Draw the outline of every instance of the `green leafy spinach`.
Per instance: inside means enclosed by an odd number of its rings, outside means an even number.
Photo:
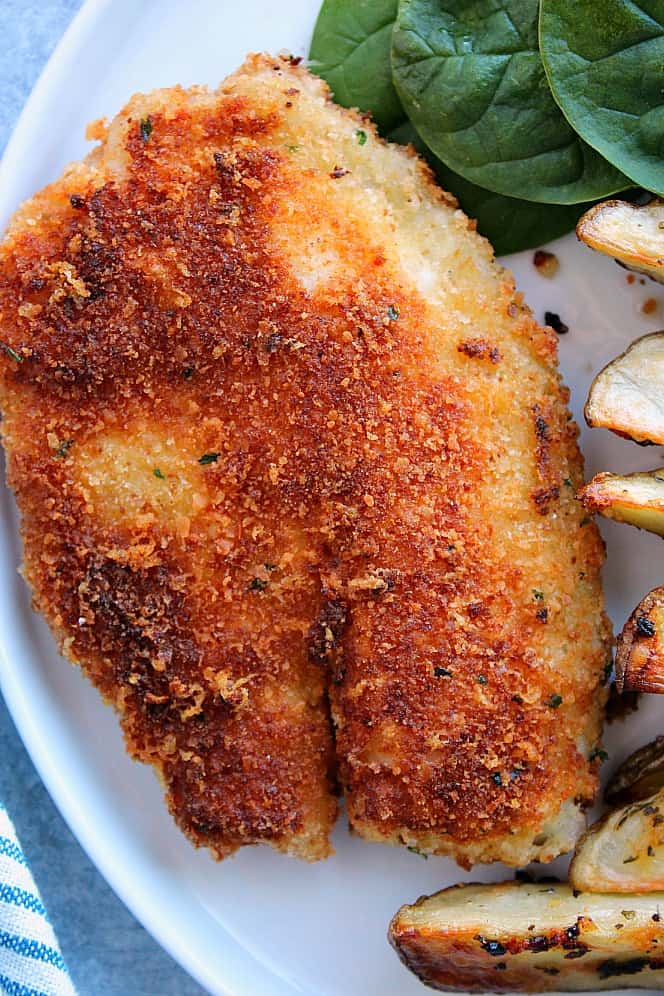
[[[311,43],[311,68],[329,82],[339,103],[371,112],[381,129],[390,140],[403,144],[411,144],[428,159],[441,185],[456,196],[463,210],[477,222],[479,232],[491,241],[497,254],[503,255],[539,246],[570,231],[575,225],[582,210],[581,206],[574,207],[542,204],[504,196],[484,189],[456,174],[432,154],[408,120],[391,81],[390,53],[392,25],[397,15],[398,0],[369,0],[354,6],[346,0],[324,0]],[[360,130],[356,134],[360,145],[365,134]],[[371,34],[371,43],[361,34],[363,30]],[[353,71],[346,71],[347,62]],[[347,33],[352,24],[352,36]]]
[[[540,18],[540,44],[544,65],[553,94],[569,122],[581,137],[641,186],[664,196],[664,0],[542,0]]]
[[[324,0],[315,25],[309,56],[311,69],[328,82],[336,101],[344,106],[371,112],[380,130],[387,131],[404,121],[405,115],[393,84],[389,57],[392,29],[396,14],[397,0]]]
[[[548,85],[538,46],[538,0],[400,0],[392,41],[393,78],[404,108],[427,145],[447,166],[476,184],[504,195],[547,203],[572,204],[605,196],[629,185],[623,175],[576,135],[555,102]]]

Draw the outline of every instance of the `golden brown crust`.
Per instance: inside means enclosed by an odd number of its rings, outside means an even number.
[[[598,578],[603,553],[595,527],[583,525],[572,495],[581,478],[581,462],[555,365],[555,337],[536,324],[482,240],[411,154],[384,147],[366,122],[367,144],[354,138],[360,119],[329,104],[324,85],[288,62],[253,56],[218,92],[170,90],[132,99],[93,156],[21,209],[4,245],[0,270],[0,367],[10,479],[22,512],[26,571],[38,607],[106,697],[121,710],[130,751],[162,771],[175,817],[192,838],[223,854],[242,843],[264,840],[307,857],[323,856],[335,806],[330,790],[331,743],[324,695],[328,672],[341,775],[354,828],[365,837],[420,845],[467,860],[524,860],[568,847],[576,829],[554,830],[561,808],[594,795],[597,775],[586,759],[599,734],[600,681],[608,642]],[[532,843],[544,825],[552,827],[548,843]]]

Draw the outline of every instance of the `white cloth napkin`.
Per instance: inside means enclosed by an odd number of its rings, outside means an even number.
[[[58,942],[10,819],[0,801],[0,995],[5,996],[77,996],[59,948]]]

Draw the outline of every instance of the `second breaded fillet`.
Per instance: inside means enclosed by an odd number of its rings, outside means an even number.
[[[329,688],[340,776],[353,829],[364,837],[451,854],[461,862],[545,860],[571,847],[583,820],[578,807],[593,798],[608,634],[598,576],[603,554],[598,534],[573,501],[583,467],[556,367],[555,336],[537,325],[487,244],[411,152],[381,143],[367,121],[332,104],[325,85],[292,62],[254,56],[216,91],[172,89],[132,98],[91,155],[17,212],[0,258],[1,400],[10,479],[21,509],[26,578],[62,646],[120,711],[130,753],[155,765],[165,781],[170,809],[190,837],[222,855],[245,843],[264,842],[307,858],[325,856],[334,813]]]

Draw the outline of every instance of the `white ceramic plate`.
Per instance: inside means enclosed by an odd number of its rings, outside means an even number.
[[[212,993],[245,996],[422,996],[424,989],[402,967],[384,939],[389,918],[401,903],[465,878],[500,879],[505,873],[500,867],[483,867],[466,876],[446,859],[419,856],[350,839],[341,821],[335,831],[336,857],[316,866],[301,865],[265,849],[248,849],[223,864],[214,864],[205,852],[195,852],[172,825],[151,771],[128,760],[115,719],[77,671],[60,661],[44,624],[31,612],[27,590],[16,574],[19,557],[15,509],[9,492],[0,487],[0,683],[15,722],[46,785],[71,828],[113,888],[166,949]],[[56,177],[67,162],[85,153],[84,126],[90,119],[115,113],[132,92],[170,84],[217,83],[252,50],[306,52],[319,0],[244,0],[240,3],[221,0],[89,0],[64,38],[29,101],[0,167],[0,227],[22,199]],[[509,260],[538,318],[547,310],[559,312],[571,330],[561,341],[561,363],[578,421],[593,371],[623,349],[628,340],[664,324],[664,292],[653,283],[627,285],[625,271],[585,250],[570,235],[553,246],[562,261],[559,275],[551,282],[535,273],[529,252]],[[606,523],[609,556],[606,578],[608,605],[617,627],[645,592],[661,580],[661,545],[651,535]],[[632,470],[658,465],[660,451],[644,450],[601,431],[582,430],[588,473],[601,469]],[[659,702],[654,697],[642,704],[639,716],[608,730],[609,769],[625,753],[661,731],[656,719]],[[647,297],[657,298],[662,313],[645,318],[639,308]]]

